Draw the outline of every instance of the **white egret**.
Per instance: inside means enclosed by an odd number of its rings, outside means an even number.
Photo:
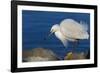
[[[60,25],[57,24],[53,25],[50,31],[52,33],[54,33],[57,38],[62,42],[65,47],[67,47],[67,41],[72,41],[72,42],[83,39],[88,39],[89,37],[89,33],[88,35],[87,28],[88,28],[87,25],[83,24],[85,23],[80,22],[80,23],[72,19],[63,19],[65,20],[61,21]]]

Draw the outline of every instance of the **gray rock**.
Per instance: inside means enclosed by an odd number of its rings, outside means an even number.
[[[25,54],[26,56],[27,57],[23,56],[23,61],[26,62],[40,61],[51,61],[58,60],[57,56],[54,54],[54,52],[48,49],[40,48],[35,48],[31,50],[29,54],[29,50],[27,55]],[[30,56],[27,56],[28,55]]]

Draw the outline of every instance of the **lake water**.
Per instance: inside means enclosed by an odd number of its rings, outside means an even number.
[[[79,22],[82,21],[86,22],[88,26],[89,27],[91,26],[90,25],[90,15],[87,13],[76,13],[72,12],[74,13],[62,12],[55,12],[39,11],[35,11],[23,10],[22,13],[22,44],[23,50],[29,50],[39,47],[50,49],[55,53],[62,59],[66,54],[67,52],[72,51],[73,47],[74,42],[73,44],[73,42],[68,42],[68,46],[66,49],[63,45],[55,36],[56,35],[53,35],[45,40],[44,38],[47,37],[47,36],[50,32],[51,26],[52,28],[52,25],[56,24],[60,24],[60,23],[63,19],[70,18],[75,20]],[[85,52],[85,53],[90,50],[90,39],[86,40],[80,40],[78,44],[76,49],[74,50],[77,52]],[[91,29],[89,28],[88,27],[88,33],[90,32],[89,30]]]

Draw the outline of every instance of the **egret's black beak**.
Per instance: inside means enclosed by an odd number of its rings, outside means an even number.
[[[47,36],[49,37],[54,33],[52,32]]]
[[[45,39],[49,38],[53,33],[52,32],[43,39]]]

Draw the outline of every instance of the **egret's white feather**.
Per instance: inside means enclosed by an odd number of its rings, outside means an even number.
[[[63,40],[62,42],[65,48],[66,46],[67,48],[68,44],[67,40]]]
[[[87,23],[86,23],[82,21],[80,21],[80,24],[83,26],[84,30],[88,31],[86,30],[88,30],[88,26]]]

